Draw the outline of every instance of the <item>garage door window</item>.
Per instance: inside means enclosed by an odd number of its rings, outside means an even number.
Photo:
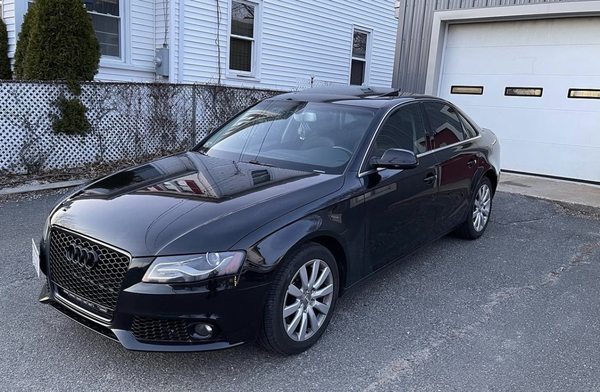
[[[434,144],[435,148],[438,148],[454,144],[465,140],[468,138],[463,127],[456,111],[450,105],[436,102],[430,102],[424,104],[429,123],[434,136]]]
[[[521,87],[505,87],[505,96],[513,96],[534,97],[541,97],[543,92],[543,88]]]
[[[570,89],[569,88],[568,97],[569,98],[590,99],[600,99],[600,90],[594,89],[572,89],[574,88]]]
[[[475,95],[483,95],[484,86],[452,86],[451,89],[451,94]]]

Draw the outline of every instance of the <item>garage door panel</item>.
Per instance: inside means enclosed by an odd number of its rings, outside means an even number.
[[[515,141],[507,139],[502,142],[503,160],[502,166],[506,170],[510,170],[569,178],[574,178],[573,173],[578,173],[577,179],[588,181],[600,182],[600,171],[599,166],[595,166],[590,163],[597,161],[597,149],[589,147],[578,146],[570,147],[572,154],[564,155],[564,147],[554,144],[537,143],[533,144],[525,144],[521,141]],[[550,168],[544,162],[551,159],[557,163],[556,167]]]
[[[475,23],[449,26],[444,54],[438,94],[456,103],[482,126],[492,129],[498,136],[502,145],[502,168],[511,170],[573,178],[600,182],[600,99],[575,99],[566,97],[570,88],[600,89],[600,17],[522,22]],[[533,87],[544,89],[541,97],[505,96],[505,87]],[[462,95],[450,93],[452,85],[484,86],[483,95]]]
[[[577,23],[576,29],[571,26],[565,29],[565,23],[572,23],[566,19],[551,19],[527,21],[503,22],[485,23],[485,29],[481,28],[480,24],[471,23],[451,26],[452,32],[447,38],[446,48],[477,46],[482,47],[491,47],[504,46],[508,43],[516,46],[523,45],[533,46],[552,45],[600,44],[600,28],[597,17],[586,17],[584,18],[570,18]],[[580,34],[583,30],[588,34]]]
[[[550,50],[549,46],[493,47],[473,47],[448,49],[445,54],[445,64],[451,64],[451,68],[445,67],[443,71],[447,75],[460,74],[469,74],[473,72],[480,75],[508,74],[549,75],[594,75],[598,73],[599,62],[589,61],[587,57],[582,56],[582,53],[592,53],[598,49],[598,45],[577,45],[573,46],[553,46]]]
[[[572,119],[561,116],[555,116],[552,110],[532,110],[517,108],[508,113],[502,108],[483,106],[461,105],[464,111],[479,124],[494,131],[502,142],[506,139],[518,140],[530,144],[540,142],[562,145],[566,147],[579,145],[584,146],[600,146],[600,132],[594,131],[590,124],[595,124],[600,131],[600,118],[598,113],[592,113],[582,112]],[[531,117],[536,117],[536,124],[528,128],[524,128],[522,124],[530,121]]]

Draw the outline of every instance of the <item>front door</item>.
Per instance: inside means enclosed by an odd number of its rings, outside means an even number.
[[[414,151],[419,157],[419,166],[413,169],[397,170],[389,169],[371,172],[363,177],[365,192],[365,201],[367,217],[366,248],[367,268],[374,270],[411,252],[431,238],[436,217],[434,206],[435,195],[437,190],[437,163],[432,154],[419,155],[427,152],[431,144],[425,128],[419,104],[413,103],[394,110],[384,121],[373,142],[368,158],[380,158],[387,149],[398,148]],[[368,171],[370,167],[364,167],[363,172]]]

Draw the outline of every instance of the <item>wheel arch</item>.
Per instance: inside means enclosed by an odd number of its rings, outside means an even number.
[[[338,266],[340,277],[340,295],[346,286],[348,265],[347,251],[340,236],[337,235],[334,231],[328,230],[316,222],[321,220],[313,218],[303,219],[295,222],[279,230],[265,238],[251,248],[249,252],[250,260],[254,260],[253,265],[266,272],[271,271],[278,267],[287,256],[298,250],[302,246],[312,242],[321,245],[331,252]]]
[[[483,177],[487,177],[490,181],[492,185],[492,194],[495,194],[498,184],[498,177],[494,170],[490,169],[484,173]]]

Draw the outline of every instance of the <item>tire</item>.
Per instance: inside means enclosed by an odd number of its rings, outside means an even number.
[[[269,351],[285,355],[292,355],[301,353],[315,344],[326,329],[332,317],[339,291],[339,272],[337,264],[332,254],[327,248],[315,243],[307,243],[294,251],[283,260],[267,296],[262,325],[258,339],[260,344]],[[316,265],[318,269],[315,276],[313,272]],[[301,271],[305,269],[306,275]]]
[[[470,202],[469,212],[467,218],[463,224],[455,231],[456,235],[462,238],[473,240],[479,238],[486,230],[492,210],[493,196],[492,185],[490,179],[484,176],[479,182]]]

